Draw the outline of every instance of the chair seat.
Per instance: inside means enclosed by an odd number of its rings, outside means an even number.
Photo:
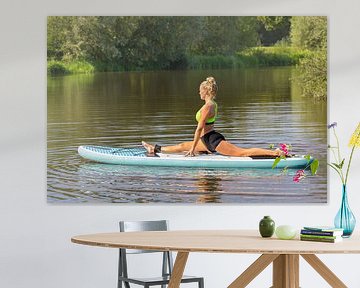
[[[119,280],[140,285],[148,284],[149,285],[156,285],[167,284],[170,280],[170,276],[158,277],[141,278],[133,277],[129,279],[129,278],[119,276]],[[198,277],[192,276],[183,275],[181,281],[181,283],[193,282],[200,281],[201,278],[202,280],[202,277]]]

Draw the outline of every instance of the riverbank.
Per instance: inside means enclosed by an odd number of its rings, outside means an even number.
[[[215,69],[261,67],[282,66],[290,66],[298,64],[300,60],[310,53],[309,51],[291,47],[254,47],[238,52],[234,55],[213,55],[209,56],[199,55],[187,55],[172,66],[162,70],[191,69]],[[91,73],[98,72],[121,71],[126,71],[133,70],[137,71],[152,70],[159,70],[159,67],[154,66],[148,67],[132,67],[132,69],[127,69],[119,63],[104,64],[102,63],[92,63],[85,61],[65,61],[49,60],[47,64],[47,71],[48,75],[58,75]]]

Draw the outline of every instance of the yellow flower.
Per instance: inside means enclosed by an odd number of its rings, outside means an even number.
[[[351,140],[350,138],[349,146],[354,147],[354,146],[356,147],[360,147],[360,121],[356,129],[352,135]]]

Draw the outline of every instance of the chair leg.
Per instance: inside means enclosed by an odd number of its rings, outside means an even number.
[[[127,276],[126,258],[126,253],[124,249],[119,249],[119,255],[118,272],[118,277],[126,274]],[[118,278],[118,288],[122,288],[122,285],[123,281]],[[128,282],[124,282],[124,287],[126,288],[130,288],[130,286]]]
[[[130,288],[130,286],[129,282],[125,282],[124,280],[124,286],[126,288]],[[118,283],[118,288],[122,288],[122,283],[123,281],[119,280]]]
[[[199,288],[204,288],[204,279],[203,278],[199,280],[198,285]]]

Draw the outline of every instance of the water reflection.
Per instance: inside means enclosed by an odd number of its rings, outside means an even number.
[[[222,191],[221,181],[222,181],[221,177],[207,173],[204,171],[199,171],[197,176],[198,180],[196,181],[197,191],[200,194],[196,201],[196,203],[219,203],[220,201],[220,194]]]
[[[129,202],[146,203],[239,203],[253,202],[257,203],[263,200],[258,197],[269,198],[269,203],[278,203],[290,197],[294,202],[303,203],[305,199],[313,195],[305,189],[300,195],[298,190],[291,192],[291,189],[285,193],[280,189],[274,190],[272,186],[264,187],[263,181],[276,183],[280,186],[289,183],[296,170],[290,169],[285,176],[280,169],[271,170],[267,169],[210,169],[158,167],[144,167],[98,164],[94,163],[83,163],[77,168],[75,180],[72,184],[71,200],[78,199],[82,202],[87,202],[90,198],[94,202],[123,203]],[[311,184],[316,186],[316,182]]]
[[[301,97],[297,86],[289,80],[295,70],[290,68],[236,70],[106,73],[48,78],[48,201],[56,203],[97,202],[102,203],[135,202],[158,203],[316,203],[326,202],[326,166],[321,164],[326,162],[326,104]],[[219,115],[216,126],[231,142],[243,147],[256,146],[266,148],[272,143],[292,143],[297,154],[311,154],[319,158],[321,165],[317,176],[308,178],[299,186],[291,182],[291,174],[283,175],[277,170],[228,170],[224,169],[210,170],[166,168],[111,166],[86,162],[77,155],[77,146],[87,144],[122,147],[137,146],[143,139],[163,145],[191,140],[196,126],[195,113],[202,103],[198,96],[198,85],[207,75],[213,75],[219,82]]]

